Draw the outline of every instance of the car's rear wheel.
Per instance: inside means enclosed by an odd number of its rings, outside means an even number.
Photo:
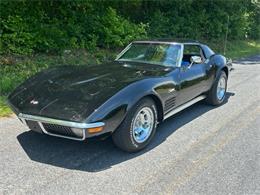
[[[153,100],[149,98],[145,98],[141,100],[130,110],[125,119],[116,131],[113,133],[112,138],[116,146],[125,151],[130,152],[136,152],[142,149],[148,145],[155,133],[157,124],[157,110],[155,104]]]
[[[227,76],[225,72],[223,71],[221,71],[221,72],[218,76],[212,87],[208,93],[206,101],[210,104],[213,105],[221,105],[224,101],[226,96],[227,84]]]

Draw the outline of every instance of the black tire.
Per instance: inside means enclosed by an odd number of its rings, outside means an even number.
[[[134,105],[130,111],[128,113],[126,117],[122,123],[116,131],[112,134],[112,138],[115,145],[124,151],[129,152],[136,152],[141,150],[148,145],[151,140],[153,137],[156,131],[157,123],[157,110],[154,101],[150,98],[144,98]],[[151,109],[154,116],[154,120],[150,134],[144,142],[140,143],[139,143],[135,140],[133,130],[133,126],[134,120],[138,113],[145,107],[147,107]]]
[[[223,104],[223,101],[224,103],[226,97],[227,81],[227,76],[225,72],[223,71],[221,71],[219,75],[217,77],[212,87],[208,93],[207,95],[206,102],[212,105],[217,106]],[[225,88],[224,95],[220,100],[217,95],[217,90],[218,84],[220,80],[220,78],[224,78],[225,80]]]

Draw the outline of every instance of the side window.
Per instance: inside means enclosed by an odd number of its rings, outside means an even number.
[[[200,56],[202,59],[203,62],[205,59],[203,52],[200,46],[196,45],[184,45],[184,50],[183,54],[182,65],[187,65],[191,63],[190,60],[192,56]]]
[[[200,47],[196,45],[184,45],[184,54],[191,55],[195,55],[200,56]]]

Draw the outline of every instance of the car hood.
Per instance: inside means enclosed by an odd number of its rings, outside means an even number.
[[[80,122],[83,121],[103,103],[123,88],[134,82],[147,78],[164,76],[169,70],[169,68],[148,64],[142,64],[118,62],[92,66],[65,66],[48,69],[36,75],[19,86],[9,97],[9,102],[16,112],[20,112],[28,114],[44,116],[54,118]]]

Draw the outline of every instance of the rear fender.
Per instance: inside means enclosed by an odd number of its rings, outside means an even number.
[[[221,74],[221,71],[224,71],[226,73],[227,77],[229,76],[229,72],[227,59],[223,56],[218,54],[216,54],[210,57],[210,64],[212,64],[214,66],[215,70],[215,74],[214,79],[212,85],[214,84],[219,74]]]

